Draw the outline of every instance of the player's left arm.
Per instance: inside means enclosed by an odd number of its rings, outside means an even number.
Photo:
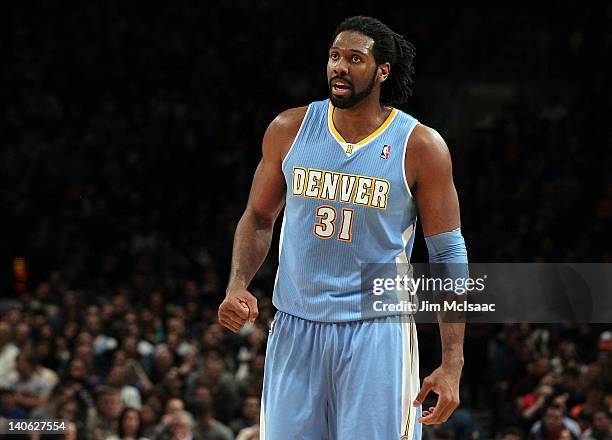
[[[463,264],[467,268],[467,252],[460,228],[460,214],[458,198],[453,180],[451,158],[445,140],[434,130],[419,123],[414,129],[407,146],[405,162],[407,180],[416,202],[429,253],[429,261],[436,264],[436,268],[443,268],[445,264],[454,272],[463,270]],[[439,316],[439,322],[442,347],[442,364],[424,379],[422,387],[414,402],[415,406],[421,405],[429,392],[433,390],[439,396],[436,406],[425,409],[419,421],[425,424],[433,424],[444,423],[459,405],[459,384],[464,361],[463,354],[463,344],[465,324],[444,322]]]

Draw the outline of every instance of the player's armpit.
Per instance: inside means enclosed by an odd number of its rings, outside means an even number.
[[[419,123],[414,129],[408,141],[405,160],[406,178],[414,196],[425,236],[429,236],[453,230],[460,227],[460,216],[458,199],[452,176],[452,164],[449,150],[443,138],[434,130]]]

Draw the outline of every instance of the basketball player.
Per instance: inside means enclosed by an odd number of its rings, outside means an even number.
[[[268,253],[276,217],[285,206],[280,241],[279,266],[272,299],[278,311],[269,334],[265,367],[261,419],[261,438],[267,440],[306,439],[350,439],[379,440],[421,438],[421,424],[438,424],[446,421],[459,403],[459,384],[463,361],[463,324],[440,323],[443,362],[420,386],[415,321],[399,319],[392,311],[367,320],[362,309],[361,263],[407,263],[413,245],[417,211],[420,215],[431,262],[442,263],[467,262],[467,253],[460,229],[459,204],[453,181],[449,149],[438,133],[390,105],[404,103],[412,92],[414,47],[378,20],[367,17],[351,17],[338,25],[328,55],[329,99],[283,112],[269,125],[263,140],[263,156],[254,176],[248,204],[235,233],[231,273],[226,297],[219,310],[219,322],[236,333],[246,322],[253,323],[258,313],[256,298],[246,289]],[[421,405],[431,389],[439,395],[435,406],[421,412]]]

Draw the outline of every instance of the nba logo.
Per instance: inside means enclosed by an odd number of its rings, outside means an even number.
[[[380,157],[381,159],[385,159],[385,160],[389,158],[389,155],[391,150],[391,146],[389,145],[384,145],[381,152]]]

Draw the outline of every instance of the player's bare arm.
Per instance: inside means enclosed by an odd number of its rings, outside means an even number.
[[[258,316],[257,300],[247,289],[254,276],[259,269],[269,251],[275,221],[284,204],[286,187],[282,169],[282,162],[295,138],[306,111],[306,106],[285,111],[275,118],[266,130],[262,145],[262,158],[255,172],[246,209],[237,226],[234,238],[230,276],[226,292],[226,297],[219,308],[218,317],[220,324],[232,331],[237,333],[246,322],[253,323]]]
[[[431,237],[457,230],[460,226],[460,215],[458,199],[452,176],[452,165],[449,150],[443,139],[435,130],[420,124],[415,127],[408,143],[406,157],[406,178],[415,198],[425,237]],[[442,364],[423,381],[423,385],[415,401],[415,405],[421,405],[431,389],[439,396],[436,406],[423,411],[420,421],[425,424],[436,424],[445,422],[459,404],[459,385],[463,361],[463,351],[464,323],[446,323],[439,320],[442,348]]]

